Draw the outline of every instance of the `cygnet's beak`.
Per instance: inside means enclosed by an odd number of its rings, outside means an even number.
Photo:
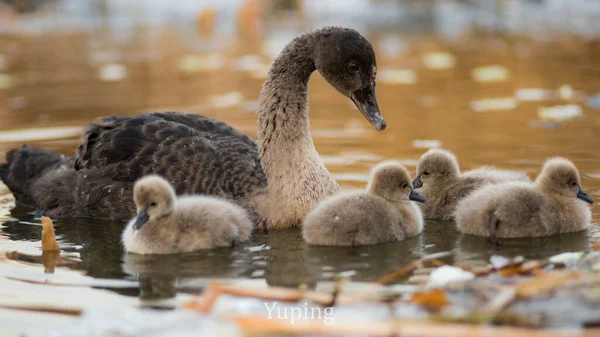
[[[135,230],[139,230],[149,219],[150,218],[146,210],[143,210],[139,211],[137,216],[133,225],[133,229]]]
[[[421,188],[423,185],[422,180],[421,182],[420,176],[417,176],[412,182],[413,188]]]
[[[594,201],[580,186],[577,194],[577,198],[578,198],[593,205]]]
[[[370,83],[369,85],[352,93],[350,98],[362,114],[371,124],[375,129],[379,131],[383,131],[386,127],[386,123],[380,113],[378,105],[375,94],[374,86]]]
[[[411,188],[410,195],[409,193],[409,198],[410,200],[422,203],[426,202],[426,198],[415,190]]]

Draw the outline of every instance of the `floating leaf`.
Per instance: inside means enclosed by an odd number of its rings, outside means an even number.
[[[536,88],[526,88],[522,89],[515,90],[515,96],[517,100],[522,101],[539,101],[548,100],[556,98],[556,93],[552,90]]]
[[[381,69],[378,73],[377,77],[379,82],[383,83],[396,84],[414,84],[417,79],[415,72],[411,70],[393,69]]]
[[[442,143],[441,141],[437,140],[420,140],[416,139],[418,140],[413,140],[412,145],[417,148],[437,148],[441,147]]]
[[[425,292],[415,292],[409,302],[422,306],[432,311],[438,311],[449,304],[450,304],[445,291],[441,289],[435,289]]]
[[[579,105],[571,104],[567,105],[548,107],[540,107],[538,110],[538,114],[539,118],[543,121],[560,122],[577,118],[582,116],[582,109]]]
[[[426,54],[423,58],[423,61],[426,67],[430,69],[437,70],[449,69],[454,67],[456,63],[456,58],[451,54],[444,52],[435,52]]]
[[[0,73],[0,89],[10,89],[14,84],[14,80],[12,76],[8,74],[4,74]]]
[[[472,70],[471,73],[472,78],[477,82],[494,82],[505,81],[509,78],[509,73],[506,67],[499,65],[493,65],[489,66],[479,67]]]
[[[99,69],[98,76],[101,80],[111,82],[123,80],[127,74],[127,69],[125,65],[116,63],[111,63],[113,64],[108,64],[104,65]]]
[[[480,112],[488,111],[505,110],[509,110],[513,109],[517,107],[517,100],[512,97],[508,97],[504,98],[493,98],[477,100],[471,102],[471,107],[473,111]]]
[[[42,218],[42,248],[45,252],[46,250],[51,251],[56,251],[61,250],[56,239],[52,220],[48,217],[44,216]]]

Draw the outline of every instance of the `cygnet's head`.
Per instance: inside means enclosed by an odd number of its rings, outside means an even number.
[[[313,54],[315,65],[320,74],[336,89],[345,96],[350,98],[359,110],[375,129],[382,132],[386,127],[386,123],[380,113],[375,94],[376,79],[376,60],[375,53],[369,41],[355,30],[341,27],[326,27],[313,32],[315,41]]]
[[[391,201],[400,201],[411,200],[419,202],[425,202],[426,198],[417,192],[412,188],[410,176],[406,168],[402,165],[393,161],[387,161],[379,164],[373,168],[370,181],[367,189],[369,192]]]
[[[562,196],[576,198],[580,199],[588,203],[593,204],[594,200],[585,192],[581,186],[580,177],[578,170],[570,160],[564,158],[556,157],[546,161],[539,176],[537,177],[536,182],[538,184],[548,191]]]
[[[448,151],[440,149],[431,149],[422,155],[417,165],[416,176],[412,183],[414,188],[419,188],[426,184],[430,186],[434,185],[443,180],[456,177],[461,173],[455,155]]]
[[[167,180],[157,175],[148,175],[138,180],[134,186],[134,200],[137,210],[137,216],[133,226],[136,230],[142,227],[148,220],[159,218],[173,212],[176,195],[174,190]]]

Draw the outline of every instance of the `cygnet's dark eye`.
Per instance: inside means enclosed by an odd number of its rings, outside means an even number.
[[[358,65],[356,63],[352,62],[348,64],[348,70],[352,72],[357,72],[359,69]]]
[[[402,188],[407,188],[408,187],[407,183],[403,183],[402,186]]]
[[[156,202],[152,202],[150,205],[152,207],[154,207],[158,204]]]
[[[576,181],[572,181],[570,184],[571,186],[576,187],[578,185]]]
[[[428,175],[431,173],[429,171],[425,171],[424,170],[423,175]]]

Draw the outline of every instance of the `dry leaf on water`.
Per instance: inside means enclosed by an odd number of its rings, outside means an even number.
[[[42,249],[45,251],[50,250],[59,251],[60,248],[56,239],[53,225],[52,220],[48,217],[42,216]]]
[[[422,306],[432,311],[438,311],[442,308],[449,304],[449,301],[444,290],[440,289],[434,289],[427,292],[415,292],[409,302]]]

